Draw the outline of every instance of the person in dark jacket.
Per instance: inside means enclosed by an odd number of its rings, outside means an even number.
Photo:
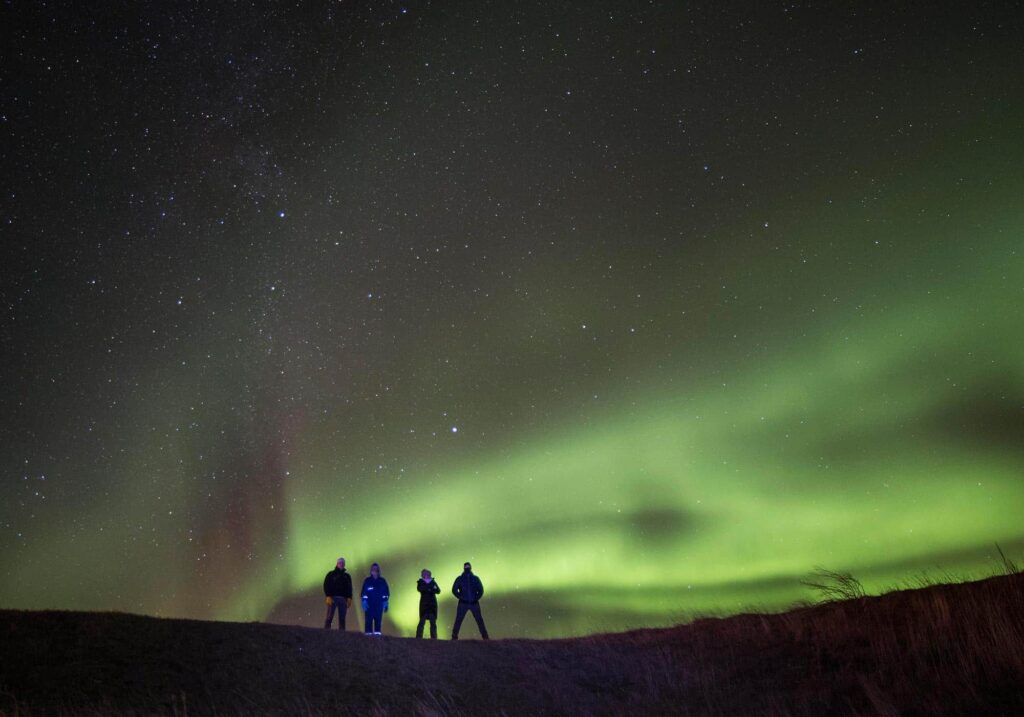
[[[346,560],[342,557],[336,561],[336,568],[326,574],[323,586],[327,608],[325,624],[325,629],[330,629],[334,614],[337,612],[338,618],[338,629],[344,631],[346,627],[346,620],[347,610],[351,607],[352,597],[352,584],[351,577],[345,570]]]
[[[371,575],[365,579],[362,588],[362,606],[364,613],[364,633],[370,635],[381,635],[381,626],[383,613],[387,612],[389,607],[389,588],[385,579],[381,577],[379,564],[374,562],[371,568]]]
[[[437,639],[437,628],[436,623],[438,611],[437,596],[440,592],[440,588],[436,581],[432,579],[431,570],[424,569],[421,573],[421,578],[417,582],[417,589],[420,594],[419,613],[420,617],[416,633],[418,639],[423,638],[424,623],[430,621],[430,639]]]
[[[455,581],[453,585],[453,594],[459,600],[457,608],[456,618],[453,628],[452,639],[457,641],[461,625],[467,611],[472,613],[479,629],[482,639],[487,640],[489,637],[481,613],[479,601],[485,592],[481,581],[472,571],[470,562],[465,562],[464,571]]]

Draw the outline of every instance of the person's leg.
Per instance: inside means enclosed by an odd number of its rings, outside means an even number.
[[[364,611],[364,634],[372,634],[373,631],[372,626],[372,612],[368,609]]]
[[[424,624],[427,619],[425,615],[421,613],[419,621],[417,626],[416,633],[416,639],[422,639],[423,635]]]
[[[482,639],[489,639],[488,635],[479,604],[478,603],[470,606],[471,610],[479,629]]]
[[[467,609],[466,603],[458,602],[456,617],[452,632],[452,639],[457,641],[462,621],[463,623]]]
[[[337,607],[338,621],[338,629],[342,631],[346,631],[347,606],[344,598],[340,597],[335,599],[335,606]]]
[[[437,623],[436,614],[429,619],[430,625],[430,636],[432,640],[437,640]]]
[[[374,613],[372,618],[373,630],[374,633],[381,633],[382,614],[383,614],[382,608],[378,608]]]
[[[331,604],[326,607],[325,629],[330,629],[333,618],[335,608],[335,604]]]

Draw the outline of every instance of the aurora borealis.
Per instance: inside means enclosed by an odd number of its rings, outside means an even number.
[[[1024,67],[1022,18],[1004,3],[940,3],[929,13],[896,2],[843,10],[813,4],[390,2],[251,7],[146,4],[112,8],[8,6],[3,54],[2,357],[0,607],[124,610],[157,615],[320,624],[322,575],[343,555],[357,583],[377,560],[394,591],[390,629],[413,632],[419,568],[430,567],[442,585],[441,636],[450,628],[450,583],[468,559],[487,586],[484,611],[493,636],[553,636],[668,624],[697,613],[780,607],[810,596],[798,581],[817,566],[854,572],[874,592],[928,575],[976,576],[996,570],[995,543],[1018,559],[1024,551]]]

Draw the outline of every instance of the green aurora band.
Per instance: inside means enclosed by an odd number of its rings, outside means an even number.
[[[1009,385],[1022,386],[1022,260],[1013,240],[937,297],[925,291],[869,322],[870,306],[823,335],[809,336],[788,351],[710,386],[669,390],[640,399],[593,425],[551,431],[512,454],[447,471],[433,484],[405,489],[387,497],[390,522],[376,514],[338,522],[315,495],[294,495],[289,546],[295,592],[317,584],[336,545],[357,565],[396,555],[403,574],[415,576],[418,564],[433,565],[443,581],[453,577],[462,561],[471,558],[486,578],[492,602],[523,591],[546,605],[560,606],[561,622],[540,627],[546,635],[669,623],[687,614],[782,606],[808,596],[799,580],[817,565],[853,571],[873,592],[902,584],[918,573],[969,575],[994,570],[992,543],[1022,547],[1023,463],[1020,448],[984,439],[996,406],[1010,414],[1021,393],[1003,393]],[[412,594],[396,600],[392,618],[406,635],[416,626],[416,604]],[[274,594],[245,597],[224,613],[224,617],[258,617]],[[359,507],[375,500],[371,490],[348,495],[348,503]],[[434,542],[425,542],[420,526],[447,525]],[[1024,217],[999,235],[1019,238]]]

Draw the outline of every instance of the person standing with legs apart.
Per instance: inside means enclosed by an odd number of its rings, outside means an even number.
[[[419,613],[420,617],[416,633],[418,640],[423,637],[424,622],[430,621],[430,639],[437,639],[437,628],[436,624],[438,611],[437,596],[440,592],[440,588],[433,578],[430,570],[424,569],[421,573],[421,578],[417,582],[417,589],[420,595]]]
[[[489,638],[480,609],[479,602],[484,593],[482,582],[472,571],[470,562],[465,562],[464,571],[455,581],[453,587],[453,593],[459,601],[452,636],[452,640],[458,640],[460,628],[467,611],[472,613],[479,629],[482,639],[487,640]]]
[[[326,618],[324,627],[329,630],[336,610],[338,617],[338,624],[339,630],[345,631],[347,610],[351,607],[352,597],[352,584],[351,577],[345,570],[346,560],[342,557],[336,561],[336,568],[326,574],[323,585],[327,610]]]
[[[364,580],[361,593],[364,616],[364,633],[370,635],[382,635],[381,626],[383,613],[387,612],[389,607],[389,588],[387,582],[381,575],[379,563],[373,563],[371,567],[371,575]]]

